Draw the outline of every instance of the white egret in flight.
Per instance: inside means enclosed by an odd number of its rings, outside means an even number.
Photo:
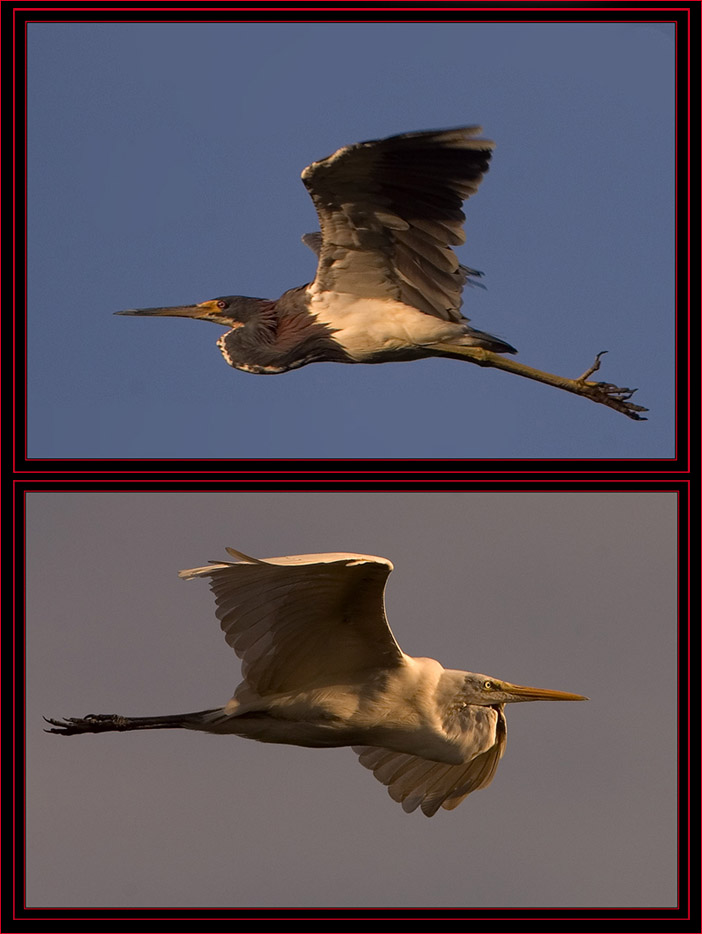
[[[209,578],[226,641],[242,660],[243,680],[226,706],[192,713],[134,718],[108,714],[48,721],[58,734],[176,728],[242,736],[265,742],[314,747],[350,746],[407,813],[419,808],[430,817],[441,807],[452,810],[470,793],[489,785],[506,745],[505,703],[525,701],[575,701],[588,699],[578,694],[521,686],[480,674],[445,668],[432,658],[412,658],[401,651],[386,621],[383,590],[393,563],[381,557],[348,553],[308,554],[259,560],[227,547],[235,560],[179,572],[182,579]]]

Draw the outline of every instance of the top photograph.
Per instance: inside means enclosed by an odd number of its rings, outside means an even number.
[[[403,461],[672,461],[676,456],[676,305],[675,270],[675,23],[235,23],[41,23],[27,26],[27,462],[40,470],[42,461]]]

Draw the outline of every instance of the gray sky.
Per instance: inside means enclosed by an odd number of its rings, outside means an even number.
[[[386,907],[673,906],[676,894],[676,500],[674,493],[33,493],[27,496],[27,730],[28,826],[27,898],[29,906]],[[390,625],[405,652],[517,682],[587,694],[589,703],[509,705],[507,750],[491,786],[431,819],[404,812],[348,749],[312,750],[175,730],[62,738],[42,732],[42,717],[107,713],[140,715],[188,712],[226,703],[239,679],[239,661],[223,640],[206,583],[180,581],[176,571],[225,557],[227,544],[261,557],[310,552],[351,551],[387,556],[396,564],[386,592]]]
[[[674,34],[672,25],[456,23],[436,24],[60,24],[31,24],[28,34],[29,87],[29,453],[31,457],[117,458],[416,457],[673,457],[674,352]],[[305,166],[346,144],[405,131],[453,126],[478,122],[497,144],[491,170],[467,210],[467,245],[459,250],[461,260],[485,272],[488,291],[468,289],[464,311],[474,324],[515,344],[522,362],[566,376],[577,376],[606,348],[600,379],[640,389],[637,398],[651,409],[648,423],[636,423],[607,408],[508,374],[443,359],[372,366],[313,365],[279,377],[252,376],[228,368],[215,345],[221,328],[190,320],[114,318],[111,312],[132,307],[189,303],[235,293],[272,298],[313,278],[316,261],[299,236],[316,228],[315,212],[298,175]]]

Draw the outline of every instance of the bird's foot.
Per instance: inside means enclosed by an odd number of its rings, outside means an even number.
[[[126,725],[127,719],[121,716],[104,714],[100,715],[89,714],[82,718],[75,718],[69,717],[64,720],[59,720],[43,717],[45,721],[58,728],[45,730],[47,732],[63,735],[73,735],[78,733],[110,731],[119,730]]]
[[[587,378],[600,368],[600,358],[606,351],[598,353],[593,364],[579,377],[573,381],[577,388],[575,391],[595,402],[606,405],[635,420],[648,420],[637,413],[648,411],[646,407],[635,404],[629,401],[637,390],[618,387],[612,384],[601,382],[591,381]]]

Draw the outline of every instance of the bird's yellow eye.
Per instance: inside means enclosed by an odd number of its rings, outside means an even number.
[[[495,685],[493,681],[488,680],[484,682],[484,689],[489,690],[490,690],[494,689]]]

